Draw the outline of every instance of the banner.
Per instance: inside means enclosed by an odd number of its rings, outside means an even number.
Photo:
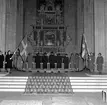
[[[82,35],[81,44],[81,52],[80,53],[82,58],[85,59],[86,59],[86,56],[88,53],[87,45],[86,40],[84,34]]]
[[[28,45],[27,42],[27,38],[25,36],[21,42],[20,47],[19,45],[20,54],[22,57],[23,61],[25,61],[27,57],[27,49]]]

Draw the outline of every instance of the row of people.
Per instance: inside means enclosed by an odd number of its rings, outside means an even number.
[[[55,68],[55,63],[57,63],[57,68],[61,68],[61,63],[64,63],[64,68],[66,68],[67,70],[69,62],[69,59],[66,53],[64,56],[62,56],[58,53],[57,55],[52,52],[51,53],[50,55],[47,55],[47,53],[45,53],[42,55],[41,56],[38,52],[36,56],[34,56],[34,60],[37,66],[37,68],[40,68],[40,63],[43,63],[43,68],[47,68],[47,63],[50,63],[50,68]]]
[[[103,69],[104,59],[101,53],[98,54],[97,59],[95,59],[95,54],[94,53],[90,53],[88,56],[87,61],[87,65],[86,63],[87,67],[88,68],[89,68],[91,72],[94,72],[95,70],[95,64],[96,66],[97,71],[98,69],[99,74],[101,74]]]
[[[69,68],[69,62],[71,65],[70,65],[71,67],[70,68],[73,68],[77,70],[82,70],[85,66],[93,72],[95,68],[95,55],[94,53],[90,53],[87,57],[84,65],[84,59],[82,59],[80,54],[76,53],[77,54],[71,53],[71,55],[69,58],[67,54],[61,55],[60,53],[56,54],[55,52],[55,55],[52,51],[50,54],[45,52],[45,53],[42,54],[38,53],[37,52],[36,56],[34,56],[30,53],[29,53],[25,62],[22,63],[28,62],[28,68],[32,68],[32,62],[35,62],[36,64],[36,68],[40,68],[40,64],[43,63],[43,67],[44,69],[47,68],[47,63],[50,63],[50,68],[55,68],[55,62],[57,66],[57,68],[62,68],[62,63],[64,63],[64,68],[67,69]],[[8,54],[5,53],[5,68],[10,68],[10,70],[13,66],[19,69],[21,69],[25,66],[21,67],[21,64],[22,58],[20,54],[20,50],[18,48],[18,50],[15,55],[17,56],[14,56],[14,59],[11,59],[13,54],[12,54],[10,50],[6,53]],[[102,56],[101,53],[99,53],[97,58],[96,61],[97,66],[97,70],[101,73],[102,69],[102,66],[104,61]],[[3,68],[4,56],[1,50],[0,52],[0,68]]]
[[[71,63],[71,68],[75,68],[76,70],[80,68],[82,71],[83,67],[83,64],[81,67],[81,65],[83,62],[83,60],[79,54],[75,54],[76,58],[74,61],[73,56],[73,55],[72,53],[72,57],[69,58],[67,54],[63,54],[63,55],[59,53],[55,54],[57,53],[50,52],[52,53],[48,53],[44,52],[46,53],[36,53],[36,56],[34,56],[30,53],[29,53],[25,62],[24,63],[28,62],[26,63],[28,63],[28,68],[32,68],[32,63],[33,61],[36,65],[36,68],[40,68],[42,62],[43,64],[43,69],[47,68],[47,63],[50,63],[50,68],[55,68],[55,65],[57,65],[57,68],[62,68],[62,63],[64,63],[64,68],[67,69],[69,68],[69,63]],[[21,69],[22,67],[20,66],[21,64],[22,59],[20,55],[20,50],[18,50],[18,53],[17,51],[15,59],[15,64],[16,68]]]
[[[36,68],[40,68],[41,63],[43,63],[43,67],[44,69],[47,68],[47,63],[50,63],[50,68],[55,68],[55,65],[57,65],[57,68],[62,68],[62,62],[64,65],[64,69],[68,69],[69,68],[69,64],[70,64],[70,68],[73,68],[77,70],[82,70],[84,68],[83,61],[83,60],[80,55],[76,53],[75,55],[73,54],[71,54],[71,58],[70,56],[69,58],[67,54],[63,54],[63,55],[59,53],[55,54],[57,53],[54,54],[52,51],[49,55],[49,53],[42,53],[44,54],[37,53],[36,56],[32,56],[32,55],[33,54],[28,54],[27,60],[28,64],[28,66],[30,69],[32,65],[31,61],[32,63],[32,57],[34,58],[33,61],[34,62],[36,63]]]
[[[95,55],[94,53],[90,53],[86,59],[84,60],[81,56],[80,54],[76,53],[75,55],[73,52],[69,58],[67,54],[63,55],[59,54],[61,53],[55,54],[52,52],[50,53],[52,54],[44,53],[43,54],[37,53],[36,56],[32,56],[31,52],[30,54],[29,52],[26,62],[28,62],[28,68],[32,68],[32,62],[35,62],[36,64],[36,68],[40,68],[40,64],[43,63],[43,67],[44,69],[47,68],[47,63],[50,63],[50,68],[55,68],[55,64],[57,64],[57,68],[62,68],[62,63],[64,63],[64,68],[67,69],[69,68],[69,64],[70,64],[70,68],[72,68],[76,70],[82,70],[86,67],[87,68],[92,72],[94,72],[95,68],[95,64],[96,66],[97,64],[97,69],[100,73],[102,72],[103,64],[104,61],[102,56],[101,53],[99,53],[97,58],[96,60],[96,65],[95,63]]]

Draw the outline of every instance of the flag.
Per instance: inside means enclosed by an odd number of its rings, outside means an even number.
[[[86,40],[84,35],[82,35],[81,44],[81,52],[80,53],[82,58],[85,59],[86,59],[86,56],[88,53],[87,45]]]
[[[27,47],[28,47],[26,35],[21,42],[19,47],[20,53],[21,56],[23,61],[25,61],[27,57]]]

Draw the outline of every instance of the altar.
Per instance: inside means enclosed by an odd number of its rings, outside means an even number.
[[[55,52],[65,52],[66,36],[66,26],[64,24],[64,0],[37,0],[37,9],[36,14],[37,18],[36,20],[36,24],[33,29],[33,33],[29,38],[30,41],[34,49],[34,52],[52,52],[50,51]]]

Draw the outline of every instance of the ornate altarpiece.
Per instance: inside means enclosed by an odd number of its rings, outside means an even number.
[[[47,52],[51,51],[56,52],[65,52],[66,33],[66,28],[64,24],[64,0],[37,0],[36,7],[37,7],[36,10],[36,24],[34,28],[34,31],[32,40],[34,47],[35,52]]]

